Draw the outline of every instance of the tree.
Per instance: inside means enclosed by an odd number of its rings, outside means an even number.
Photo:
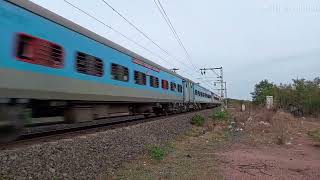
[[[255,86],[254,92],[251,93],[253,101],[256,104],[265,104],[266,98],[266,96],[274,96],[275,90],[275,85],[267,80],[262,80],[264,81],[261,81],[257,84]]]
[[[293,79],[292,82],[293,83],[276,85],[265,80],[262,81],[255,85],[254,92],[251,93],[254,103],[259,104],[264,104],[267,96],[274,96],[274,102],[276,107],[288,110],[294,114],[301,115],[305,114],[308,115],[320,115],[320,78],[318,77],[313,80],[299,79]]]

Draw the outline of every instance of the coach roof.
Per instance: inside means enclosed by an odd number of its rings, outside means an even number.
[[[170,74],[189,81],[193,82],[193,81],[187,78],[181,76],[145,58],[119,45],[93,32],[61,16],[54,13],[49,10],[34,3],[28,0],[20,1],[22,0],[5,0],[12,3],[25,9],[45,18],[71,30],[81,34],[102,44],[112,48],[118,51],[143,61],[146,63],[156,67]]]

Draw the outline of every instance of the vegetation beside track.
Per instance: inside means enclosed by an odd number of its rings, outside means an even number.
[[[313,129],[315,130],[308,131],[308,135],[317,141],[320,142],[320,129]]]
[[[190,123],[194,126],[183,135],[178,136],[175,141],[169,143],[162,146],[152,146],[148,149],[148,153],[143,154],[135,161],[124,164],[116,173],[115,177],[122,179],[150,179],[165,178],[163,179],[188,178],[221,178],[221,177],[217,169],[218,166],[214,152],[220,147],[230,140],[230,132],[229,128],[230,122],[227,116],[228,112],[219,113],[220,111],[214,110],[207,116],[196,115],[192,117]],[[214,116],[219,114],[219,116]]]
[[[122,179],[226,179],[235,179],[233,178],[249,179],[255,177],[263,179],[267,179],[271,177],[301,177],[298,175],[292,175],[292,163],[302,168],[306,165],[304,158],[300,155],[295,154],[292,150],[298,147],[304,149],[308,158],[316,156],[318,150],[311,149],[306,138],[307,134],[319,142],[320,140],[320,128],[320,124],[313,120],[308,121],[308,118],[297,118],[286,112],[269,110],[250,104],[245,112],[240,111],[240,104],[233,104],[233,107],[226,111],[215,110],[207,116],[200,117],[195,115],[189,122],[194,125],[189,131],[179,137],[170,145],[171,149],[166,153],[162,153],[160,158],[154,158],[153,154],[147,153],[142,155],[137,159],[131,162],[125,164],[115,173],[115,177]],[[204,123],[194,123],[204,118]],[[316,126],[314,130],[310,131],[310,126]],[[317,172],[318,165],[311,170]],[[308,177],[313,177],[313,174],[309,174],[305,172]],[[276,165],[268,162],[277,161]],[[282,160],[290,158],[290,161]]]
[[[273,96],[274,98],[276,108],[284,109],[289,111],[296,115],[302,116],[303,115],[308,115],[319,116],[320,110],[320,78],[318,77],[313,80],[299,79],[293,79],[293,82],[288,84],[283,84],[277,85],[267,80],[260,81],[257,85],[256,83],[255,87],[254,92],[250,93],[252,94],[253,102],[258,105],[264,105],[266,100],[266,96]]]

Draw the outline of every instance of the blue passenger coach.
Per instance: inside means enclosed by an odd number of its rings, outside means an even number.
[[[4,125],[10,125],[14,122],[21,122],[21,114],[25,108],[31,109],[32,117],[55,116],[63,116],[67,122],[74,122],[89,121],[96,118],[107,117],[113,115],[162,113],[183,111],[216,105],[212,100],[211,92],[187,79],[100,36],[29,1],[13,0],[0,0],[0,7],[0,115]],[[208,95],[199,97],[193,93],[200,91]],[[9,113],[12,109],[16,113]]]

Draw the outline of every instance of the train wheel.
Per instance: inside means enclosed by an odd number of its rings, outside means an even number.
[[[0,127],[0,144],[11,142],[19,138],[21,134],[22,130],[23,129],[18,127],[12,126],[4,126]]]
[[[0,106],[0,143],[5,143],[13,141],[17,139],[21,134],[24,125],[23,118],[24,120],[23,113],[23,108],[19,107],[11,106]]]

